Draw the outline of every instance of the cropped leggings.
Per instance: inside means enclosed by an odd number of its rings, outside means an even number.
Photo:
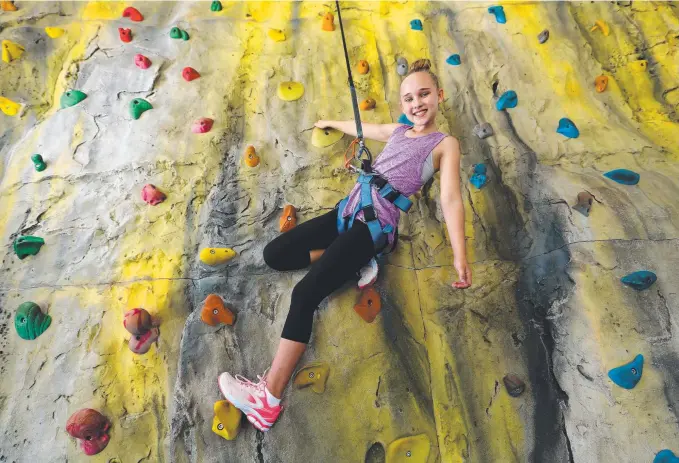
[[[282,338],[308,344],[311,334],[314,313],[321,301],[349,280],[355,278],[356,274],[375,254],[372,238],[368,228],[363,222],[356,220],[351,228],[340,235],[337,230],[336,218],[338,211],[334,210],[303,223],[280,235],[265,246],[263,254],[266,264],[273,269],[281,271],[303,269],[310,265],[310,250],[326,249],[321,257],[312,264],[308,272],[295,286],[292,292],[289,312],[282,333]]]

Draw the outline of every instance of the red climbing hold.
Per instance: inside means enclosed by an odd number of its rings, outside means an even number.
[[[200,118],[193,123],[191,130],[194,133],[206,133],[210,131],[213,125],[213,120],[209,118]]]
[[[139,22],[143,21],[143,16],[136,8],[132,7],[127,7],[123,12],[122,16],[126,18],[130,18],[132,21]]]
[[[182,71],[182,76],[185,80],[190,82],[191,81],[196,79],[200,77],[200,74],[194,69],[190,67],[185,67]]]
[[[132,41],[132,34],[131,29],[119,28],[118,28],[120,39],[123,42],[128,43]]]
[[[141,195],[143,200],[150,205],[154,206],[162,202],[166,199],[166,195],[160,191],[152,184],[148,184],[143,187]]]
[[[148,69],[151,65],[152,64],[150,60],[150,59],[143,55],[139,54],[135,55],[135,62],[136,66],[142,69]]]

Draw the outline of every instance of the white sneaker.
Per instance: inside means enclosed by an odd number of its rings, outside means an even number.
[[[259,383],[254,383],[239,375],[232,377],[229,373],[225,372],[219,376],[218,381],[219,387],[222,393],[227,400],[246,415],[247,419],[259,430],[264,432],[268,431],[278,418],[282,409],[281,404],[273,406],[268,403],[265,389],[267,381],[258,375]]]
[[[363,288],[372,284],[376,281],[378,274],[378,266],[377,262],[375,258],[372,258],[368,264],[360,269],[359,274],[360,277],[358,281],[358,285],[359,289],[363,289]]]

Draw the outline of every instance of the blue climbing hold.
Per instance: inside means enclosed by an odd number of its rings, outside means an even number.
[[[406,115],[402,113],[398,120],[398,123],[407,125],[411,126],[415,125],[406,117]]]
[[[518,102],[518,98],[516,92],[512,90],[509,90],[501,95],[496,104],[496,108],[500,111],[509,108],[513,108],[517,106]]]
[[[410,26],[412,30],[422,31],[423,29],[423,25],[421,21],[422,20],[416,19],[410,21]]]
[[[579,138],[579,131],[575,125],[569,118],[563,118],[558,121],[560,122],[556,131],[561,134],[569,138]]]
[[[459,54],[453,54],[446,59],[446,62],[451,65],[455,65],[456,66],[461,64],[461,59]]]
[[[487,183],[487,168],[485,164],[480,163],[473,166],[473,172],[470,178],[470,183],[479,190]]]
[[[625,169],[615,169],[617,170],[610,171],[604,174],[604,176],[613,180],[620,184],[631,185],[635,185],[640,181],[640,176],[638,173]]]
[[[656,455],[652,463],[679,463],[679,458],[671,450],[666,449],[659,452]]]
[[[497,22],[502,24],[506,23],[506,18],[503,7],[501,6],[492,6],[488,8],[488,12],[494,15],[496,19]]]
[[[632,362],[610,370],[608,374],[609,378],[617,385],[626,389],[633,389],[639,382],[642,376],[644,359],[643,355],[638,354]]]
[[[639,291],[647,289],[657,281],[657,277],[656,274],[650,271],[646,271],[644,270],[631,273],[621,278],[621,282],[626,285],[631,287],[634,289]]]

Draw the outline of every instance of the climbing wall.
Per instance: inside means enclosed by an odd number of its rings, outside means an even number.
[[[375,99],[375,108],[361,111],[364,121],[382,123],[398,121],[399,59],[431,58],[446,95],[437,120],[440,129],[460,139],[468,253],[475,285],[466,291],[453,290],[453,258],[439,202],[439,178],[412,198],[416,205],[400,224],[400,248],[384,260],[377,285],[382,311],[368,324],[353,309],[360,295],[349,283],[321,305],[298,381],[311,387],[287,389],[282,417],[268,434],[258,433],[244,419],[239,431],[214,423],[218,373],[228,371],[254,378],[270,365],[287,312],[291,290],[304,272],[273,272],[262,262],[262,247],[277,235],[285,205],[295,206],[299,223],[330,210],[354,183],[342,160],[350,136],[321,149],[311,144],[315,120],[353,118],[335,2],[25,2],[0,2],[0,243],[0,461],[295,462],[299,461],[424,462],[669,462],[679,451],[679,295],[679,117],[679,4],[670,2],[522,3],[419,2],[342,2],[342,13],[359,101]],[[289,101],[287,87],[304,89],[300,98]],[[368,73],[359,73],[359,60],[368,62]],[[217,412],[231,420],[223,402]]]

